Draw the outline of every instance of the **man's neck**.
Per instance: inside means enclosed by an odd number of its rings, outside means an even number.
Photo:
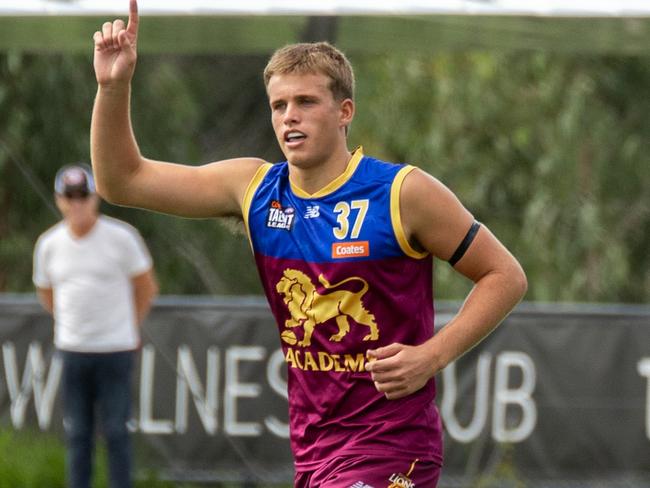
[[[73,222],[71,219],[65,221],[70,231],[75,238],[81,238],[88,234],[91,231],[98,219],[98,215],[96,215],[91,219],[86,220],[79,222]]]
[[[290,177],[293,184],[309,194],[313,194],[325,187],[346,171],[352,155],[347,149],[347,147],[344,147],[333,155],[324,163],[304,168],[297,166],[290,167]]]

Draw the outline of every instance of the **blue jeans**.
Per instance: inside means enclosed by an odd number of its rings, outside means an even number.
[[[66,468],[70,488],[90,488],[94,447],[95,417],[97,413],[106,444],[108,456],[110,488],[129,488],[133,485],[131,480],[132,458],[130,436],[127,425],[131,412],[131,380],[135,353],[131,351],[108,353],[82,353],[66,351],[60,351],[63,358],[63,404],[64,426],[67,447]]]

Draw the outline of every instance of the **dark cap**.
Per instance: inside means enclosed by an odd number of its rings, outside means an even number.
[[[87,164],[81,163],[63,166],[57,173],[54,184],[54,189],[57,194],[63,194],[75,192],[83,193],[87,194],[91,193],[95,193],[95,186],[91,168]]]

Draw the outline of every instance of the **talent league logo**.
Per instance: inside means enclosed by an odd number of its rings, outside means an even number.
[[[295,220],[295,212],[294,208],[290,207],[283,208],[279,201],[273,200],[269,208],[266,226],[270,228],[279,229],[290,231]]]

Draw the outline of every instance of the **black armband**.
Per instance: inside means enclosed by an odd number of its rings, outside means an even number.
[[[448,263],[453,266],[461,259],[466,252],[470,245],[473,241],[479,229],[480,225],[479,221],[474,221],[471,226],[464,238],[449,260],[448,259]]]

